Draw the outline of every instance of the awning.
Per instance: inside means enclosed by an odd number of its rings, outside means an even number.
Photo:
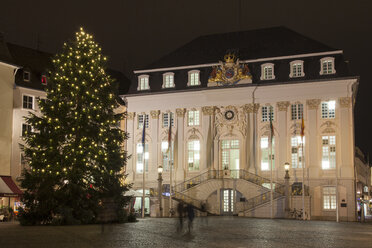
[[[23,193],[14,182],[10,176],[0,176],[0,197],[18,197],[22,195]]]

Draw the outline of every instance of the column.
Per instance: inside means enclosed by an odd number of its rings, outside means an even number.
[[[177,140],[177,148],[174,152],[175,156],[177,152],[177,161],[175,161],[175,180],[176,182],[180,182],[184,180],[185,179],[185,175],[184,154],[184,142],[185,144],[184,135],[184,129],[185,123],[184,119],[186,111],[184,108],[178,108],[177,110],[176,108],[176,113],[177,129],[176,136],[175,140]]]
[[[126,144],[128,154],[132,154],[132,156],[128,159],[126,167],[126,172],[128,175],[127,180],[131,182],[134,182],[136,169],[135,162],[135,154],[133,154],[135,150],[134,148],[135,146],[134,135],[135,137],[135,125],[134,121],[135,113],[133,112],[129,112],[127,113],[126,122],[126,131],[129,135],[128,139],[127,140],[127,146]]]
[[[211,156],[213,156],[212,148],[213,149],[212,143],[213,139],[211,121],[212,123],[212,115],[213,117],[215,107],[211,106],[206,106],[208,107],[202,107],[202,114],[203,112],[202,121],[202,133],[204,138],[203,141],[203,148],[201,152],[201,166],[200,171],[211,168]]]
[[[275,143],[279,145],[275,145],[276,149],[278,152],[278,159],[275,161],[279,162],[275,165],[276,175],[277,181],[279,176],[280,180],[284,176],[285,172],[283,166],[285,162],[289,162],[287,160],[287,151],[288,147],[287,140],[287,113],[288,107],[290,103],[287,101],[277,102],[278,111],[277,128],[278,134],[275,134],[276,138],[275,139]]]
[[[160,111],[158,110],[152,110],[150,111],[151,119],[150,125],[151,135],[152,140],[151,147],[150,155],[149,168],[148,177],[149,181],[153,181],[157,180],[157,174],[158,176],[157,169],[158,167],[161,162],[158,157],[160,148],[158,147],[160,142],[158,137],[159,135],[159,119]]]
[[[321,101],[318,99],[310,99],[306,101],[307,107],[307,120],[305,122],[305,133],[308,132],[308,140],[305,141],[305,159],[306,167],[309,168],[309,176],[308,174],[309,179],[318,178],[321,164],[319,163],[318,152],[318,144],[320,141],[318,137],[317,127],[318,113],[319,105]]]
[[[256,161],[257,161],[257,113],[259,109],[259,104],[255,104],[251,103],[253,104],[247,104],[243,106],[243,109],[246,116],[247,124],[246,147],[247,158],[246,162],[247,164],[245,169],[246,169],[250,172],[256,174],[258,173]]]
[[[354,142],[352,132],[353,134],[353,129],[351,124],[353,120],[351,114],[351,97],[340,97],[339,100],[339,123],[340,131],[338,136],[341,142],[337,142],[337,137],[336,140],[336,144],[341,144],[341,149],[336,149],[342,153],[340,155],[341,159],[339,160],[341,165],[340,167],[339,176],[342,178],[348,177],[349,179],[353,177],[353,160],[352,156],[354,147]]]

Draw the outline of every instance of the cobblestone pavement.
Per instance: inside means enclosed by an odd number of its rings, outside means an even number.
[[[236,217],[205,217],[196,219],[193,224],[193,229],[190,234],[185,229],[181,232],[177,231],[178,220],[166,218],[162,219],[148,218],[133,223],[105,225],[102,233],[102,226],[98,225],[72,226],[38,226],[24,227],[15,222],[11,223],[0,223],[0,248],[35,247],[49,247],[53,248],[64,247],[77,247],[81,248],[88,247],[175,247],[179,248],[186,247],[271,247],[275,248],[306,247],[372,247],[372,223],[340,223],[320,221],[279,220],[242,218]],[[186,229],[188,223],[184,223]]]

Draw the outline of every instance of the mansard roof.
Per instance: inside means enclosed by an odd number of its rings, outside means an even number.
[[[261,58],[266,58],[302,54],[315,53],[338,50],[304,36],[296,32],[285,27],[276,27],[261,29],[200,36],[151,64],[141,69],[151,69],[202,64],[215,63],[222,59],[227,50],[235,51],[237,56],[242,60],[247,60]]]
[[[312,81],[322,81],[353,76],[349,73],[348,64],[344,59],[342,50],[336,49],[304,36],[296,32],[284,27],[274,27],[263,29],[208,35],[197,38],[172,52],[150,65],[135,71],[131,78],[132,82],[128,94],[148,94],[167,93],[179,91],[189,91],[216,88],[235,87],[244,87],[248,86],[300,83]],[[252,83],[239,85],[227,85],[215,87],[208,87],[208,80],[214,66],[220,66],[220,61],[224,62],[224,56],[228,53],[234,53],[241,63],[247,63],[252,77]],[[331,56],[334,60],[335,73],[326,75],[320,75],[321,68],[320,59]],[[299,60],[303,61],[303,66],[304,76],[294,78],[290,77],[290,63],[295,60]],[[271,80],[261,80],[261,65],[265,63],[270,63],[273,65],[275,78]],[[173,72],[174,76],[175,88],[162,88],[163,80],[163,74],[168,72]],[[199,70],[200,85],[194,86],[188,86],[188,72],[192,70]],[[139,75],[149,75],[149,90],[137,91]]]
[[[22,46],[16,44],[8,43],[3,43],[2,47],[0,44],[0,61],[8,63],[15,64],[22,68],[18,71],[15,78],[15,83],[17,86],[29,88],[37,90],[44,90],[45,86],[41,82],[41,76],[47,73],[52,66],[51,60],[53,56],[53,54]],[[124,94],[129,90],[130,81],[122,72],[108,68],[107,73],[118,82],[118,94]],[[29,82],[25,82],[23,79],[23,70],[27,70],[31,72],[31,78]]]

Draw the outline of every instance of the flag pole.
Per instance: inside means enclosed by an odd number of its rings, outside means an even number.
[[[272,116],[273,115],[269,114],[270,122],[270,175],[271,173],[270,180],[270,208],[271,218],[273,218],[273,175],[272,158],[272,144],[273,140],[274,130],[272,122]],[[270,110],[271,112],[271,107]]]
[[[172,217],[173,208],[172,203],[172,157],[171,159],[172,149],[171,143],[172,139],[172,115],[170,112],[169,117],[170,115],[169,125],[168,142],[168,163],[170,175],[170,185],[169,189],[170,193],[169,202],[169,216]]]
[[[142,145],[143,149],[142,153],[143,171],[143,189],[142,204],[142,218],[144,218],[145,214],[145,163],[145,133],[146,119],[146,115],[143,115],[143,130]]]
[[[305,184],[305,169],[304,152],[304,143],[303,139],[304,135],[304,130],[305,126],[304,125],[304,120],[302,116],[301,131],[301,149],[302,155],[301,153],[302,161],[302,216],[304,221],[305,219]]]

